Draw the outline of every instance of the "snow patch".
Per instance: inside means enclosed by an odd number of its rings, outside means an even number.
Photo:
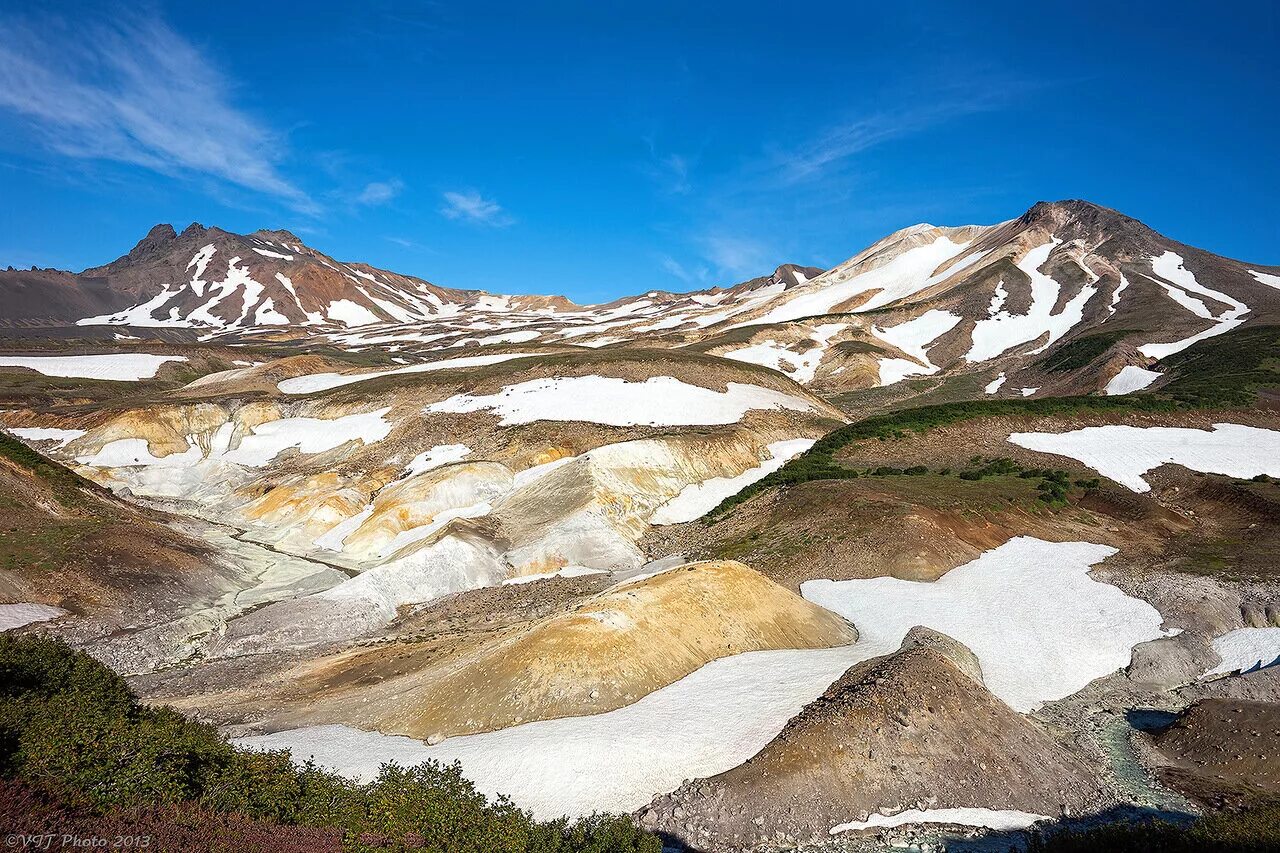
[[[309,394],[385,376],[488,365],[505,361],[536,356],[541,353],[506,353],[445,359],[386,370],[350,374],[334,373],[309,374],[284,380],[277,384],[278,391],[288,394]]]
[[[1016,265],[1030,280],[1031,302],[1026,315],[1011,315],[1002,309],[989,318],[977,320],[971,336],[972,346],[964,358],[971,363],[989,360],[1013,348],[1036,340],[1047,335],[1047,340],[1028,354],[1041,353],[1082,320],[1084,307],[1098,290],[1091,285],[1084,285],[1057,315],[1052,313],[1059,300],[1062,287],[1055,279],[1039,271],[1055,248],[1062,243],[1061,238],[1053,237],[1049,242],[1028,251]]]
[[[1246,627],[1234,630],[1213,640],[1213,649],[1221,658],[1218,666],[1205,672],[1205,676],[1221,675],[1269,667],[1280,663],[1280,628],[1271,627],[1263,628]]]
[[[609,573],[605,570],[581,566],[571,565],[554,572],[546,572],[505,579],[501,585],[521,585],[558,577],[578,577]]]
[[[261,249],[253,246],[253,251],[263,256],[268,257],[291,261],[295,258],[293,255],[279,253],[274,251]]]
[[[26,367],[48,376],[123,381],[135,381],[154,377],[161,365],[172,361],[185,363],[188,359],[184,356],[158,355],[143,353],[68,356],[0,356],[0,366]]]
[[[28,441],[56,441],[60,447],[86,434],[86,430],[76,429],[68,429],[45,427],[32,427],[22,428],[7,428],[8,432],[21,439]]]
[[[812,411],[811,403],[803,399],[759,386],[729,382],[725,393],[686,383],[669,376],[652,377],[642,382],[588,375],[580,377],[542,378],[507,386],[497,393],[489,395],[459,394],[426,407],[425,411],[464,413],[490,410],[500,414],[502,426],[530,423],[539,420],[591,422],[616,426],[722,424],[737,422],[751,409],[788,409],[796,411]]]
[[[418,454],[405,466],[403,476],[410,477],[450,463],[460,461],[472,453],[471,449],[463,444],[436,445],[428,450]]]
[[[866,821],[857,821],[837,825],[828,831],[832,835],[857,830],[890,828],[914,824],[944,824],[980,827],[1004,831],[1025,829],[1042,820],[1050,820],[1048,816],[1013,810],[994,810],[983,808],[948,808],[927,810],[911,809],[892,815],[871,814]]]
[[[1276,288],[1280,289],[1280,275],[1269,274],[1260,272],[1251,269],[1247,271],[1260,283]]]
[[[724,500],[779,469],[788,461],[812,447],[815,441],[811,439],[795,439],[770,443],[767,447],[771,457],[759,465],[733,477],[720,477],[687,486],[674,498],[659,507],[649,521],[654,525],[665,525],[683,523],[696,520],[717,506]]]
[[[53,620],[69,612],[60,608],[41,604],[29,603],[18,603],[16,604],[0,604],[0,631],[6,631],[35,623]]]
[[[1139,367],[1129,365],[1124,367],[1109,381],[1104,390],[1105,395],[1122,395],[1132,393],[1146,388],[1161,377],[1161,373]]]
[[[1151,260],[1153,272],[1166,282],[1159,282],[1169,295],[1182,305],[1204,319],[1215,319],[1212,313],[1204,303],[1188,295],[1194,293],[1208,297],[1229,307],[1216,317],[1215,325],[1186,339],[1168,343],[1151,343],[1139,347],[1138,351],[1143,355],[1158,360],[1186,349],[1198,341],[1226,333],[1245,322],[1243,317],[1251,311],[1248,306],[1226,294],[1200,284],[1193,273],[1185,268],[1183,258],[1171,250]],[[1168,282],[1177,287],[1171,287],[1164,283]]]
[[[1042,704],[1071,695],[1092,681],[1129,665],[1134,645],[1161,637],[1162,615],[1149,604],[1088,576],[1090,567],[1117,552],[1109,546],[1077,542],[1051,543],[1029,537],[1016,537],[929,584],[887,577],[845,581],[815,580],[801,584],[802,596],[851,620],[866,641],[896,648],[914,625],[925,625],[964,643],[979,659],[987,688],[1017,711],[1030,712]]]
[[[1195,471],[1247,478],[1259,474],[1280,476],[1280,432],[1272,430],[1220,422],[1211,430],[1165,427],[1137,427],[1122,425],[1090,427],[1063,433],[1013,433],[1008,441],[1031,450],[1073,458],[1136,492],[1147,492],[1151,488],[1141,475],[1164,464],[1178,464]]]
[[[930,362],[927,351],[930,344],[955,327],[963,318],[946,310],[934,309],[918,317],[887,329],[871,326],[871,334],[913,357],[914,361],[900,358],[879,359],[879,384],[886,387],[912,375],[929,375],[937,372],[940,368]]]

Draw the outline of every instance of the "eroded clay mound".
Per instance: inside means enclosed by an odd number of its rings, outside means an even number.
[[[783,731],[752,759],[731,771],[689,784],[657,800],[640,814],[643,826],[683,839],[703,850],[740,850],[765,841],[821,839],[837,825],[910,809],[977,809],[1010,810],[1052,816],[1098,804],[1099,778],[1031,719],[1016,713],[984,688],[977,659],[962,644],[928,629],[917,626],[896,653],[856,665],[786,725]]]
[[[739,562],[721,561],[690,564],[617,586],[566,613],[538,622],[529,631],[486,647],[448,667],[409,676],[378,689],[378,700],[368,699],[378,717],[373,722],[381,729],[423,738],[491,730],[533,720],[598,713],[627,705],[720,657],[766,649],[825,648],[852,643],[858,634],[845,620],[774,583]]]

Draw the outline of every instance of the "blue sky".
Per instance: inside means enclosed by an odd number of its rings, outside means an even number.
[[[742,281],[787,261],[828,267],[905,224],[989,223],[1016,216],[1037,200],[1083,197],[1134,215],[1175,239],[1259,264],[1280,264],[1280,12],[1276,3],[895,4],[823,3],[425,3],[361,2],[162,4],[147,7],[0,1],[0,265],[82,268],[118,257],[157,222],[215,224],[233,231],[288,227],[320,250],[454,286],[505,292],[558,292],[586,302],[657,288],[686,289]]]

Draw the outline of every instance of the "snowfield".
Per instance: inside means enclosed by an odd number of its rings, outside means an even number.
[[[1074,458],[1134,492],[1147,492],[1151,488],[1141,475],[1164,464],[1178,464],[1195,471],[1246,478],[1259,474],[1280,476],[1280,431],[1224,423],[1214,425],[1212,430],[1164,427],[1137,427],[1118,425],[1090,427],[1064,433],[1013,433],[1008,441],[1031,450]]]
[[[27,603],[0,604],[0,631],[6,631],[34,623],[53,620],[68,613],[60,608],[41,604]]]
[[[136,381],[154,377],[161,366],[168,362],[186,362],[187,356],[158,355],[143,353],[120,353],[116,354],[65,356],[0,356],[0,366],[26,367],[48,376],[124,381]]]
[[[975,252],[951,264],[935,275],[935,270],[959,256],[969,243],[956,243],[945,236],[939,236],[930,244],[916,247],[903,252],[889,262],[841,281],[832,281],[832,271],[814,279],[812,287],[761,317],[742,325],[755,325],[779,323],[806,317],[829,314],[834,307],[859,295],[875,291],[874,295],[853,310],[860,312],[873,310],[927,288],[981,259],[986,253]]]
[[[500,392],[489,395],[459,394],[426,407],[425,411],[462,413],[492,411],[500,415],[503,426],[529,423],[540,420],[565,421],[583,421],[616,426],[651,425],[698,425],[735,423],[751,409],[786,409],[809,412],[813,405],[806,400],[759,386],[729,382],[725,393],[686,383],[669,376],[653,377],[641,382],[590,375],[578,377],[536,379],[504,387]]]
[[[717,506],[724,500],[779,469],[789,460],[808,450],[816,441],[811,439],[796,439],[787,441],[773,442],[767,446],[771,458],[756,467],[749,469],[734,477],[715,478],[687,486],[677,496],[661,506],[650,519],[650,524],[663,525],[683,523],[696,520]]]
[[[879,360],[879,386],[887,386],[912,375],[929,375],[937,372],[940,368],[930,362],[927,348],[940,337],[950,331],[961,321],[961,317],[945,310],[933,309],[918,317],[887,329],[872,326],[870,330],[873,335],[905,353],[914,359],[891,358]]]
[[[1115,552],[1109,547],[1084,543],[1053,543],[1021,537],[985,554],[933,584],[884,579],[804,584],[805,598],[855,613],[861,639],[854,645],[829,649],[749,652],[715,660],[682,679],[617,710],[595,715],[539,721],[488,733],[455,737],[430,748],[420,741],[338,726],[311,727],[240,739],[240,745],[269,749],[292,748],[296,761],[314,757],[318,764],[355,778],[371,779],[382,762],[460,761],[465,775],[489,796],[506,793],[541,819],[603,811],[630,812],[689,779],[711,776],[734,768],[761,750],[801,708],[819,696],[854,663],[895,651],[910,628],[920,623],[955,636],[978,654],[989,682],[1005,700],[1028,706],[1062,696],[1128,663],[1131,645],[1160,637],[1160,615],[1150,606],[1088,576],[1088,566]]]
[[[7,431],[17,437],[26,441],[56,441],[60,447],[86,434],[86,430],[76,429],[67,429],[47,427],[32,427],[20,428],[7,428]]]
[[[1161,637],[1162,616],[1152,606],[1089,576],[1089,567],[1116,553],[1113,547],[1086,543],[1051,543],[1028,537],[1017,537],[929,584],[886,577],[845,581],[816,580],[801,584],[803,597],[847,617],[860,631],[864,641],[895,649],[914,625],[925,625],[964,643],[979,659],[986,684],[992,693],[1020,712],[1028,712],[1047,702],[1072,695],[1093,680],[1128,666],[1134,645]]]
[[[311,374],[283,380],[276,385],[279,391],[286,394],[310,394],[390,375],[397,375],[460,368],[482,366],[515,359],[533,357],[541,353],[508,353],[454,358],[384,370],[360,373],[331,373]]]
[[[1153,271],[1158,278],[1151,279],[1163,288],[1172,299],[1199,317],[1216,321],[1213,326],[1191,337],[1170,343],[1152,343],[1141,346],[1137,349],[1142,355],[1159,360],[1189,347],[1199,341],[1229,332],[1244,322],[1244,316],[1250,312],[1250,307],[1224,293],[1201,285],[1193,273],[1185,268],[1183,258],[1172,251],[1166,251],[1162,255],[1151,260]],[[1195,298],[1192,294],[1205,296],[1227,307],[1216,317],[1203,301]]]
[[[831,828],[828,833],[834,835],[849,831],[898,827],[906,825],[931,823],[979,827],[1007,831],[1027,828],[1039,821],[1050,820],[1047,816],[1013,810],[994,810],[983,808],[948,808],[927,810],[911,809],[888,816],[873,813],[866,821],[857,821],[841,824]]]
[[[1280,628],[1241,628],[1216,638],[1213,642],[1213,648],[1221,659],[1218,666],[1205,672],[1205,676],[1221,675],[1268,667],[1280,663]]]
[[[1096,286],[1086,285],[1056,315],[1052,311],[1058,303],[1062,287],[1055,279],[1039,271],[1062,240],[1054,236],[1050,242],[1029,250],[1015,266],[1030,278],[1031,304],[1026,315],[1013,315],[1001,309],[986,319],[979,319],[971,333],[972,345],[964,359],[972,363],[989,360],[1015,347],[1035,341],[1047,335],[1046,341],[1028,354],[1041,353],[1082,320],[1084,307],[1097,292]],[[992,307],[999,309],[1004,300],[993,299]]]

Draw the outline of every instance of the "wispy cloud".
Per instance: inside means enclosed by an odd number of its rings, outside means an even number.
[[[693,162],[690,157],[679,153],[661,153],[653,136],[647,135],[642,138],[648,150],[649,160],[641,166],[642,171],[649,177],[662,192],[673,195],[686,195],[692,191],[690,175]]]
[[[659,263],[664,271],[689,286],[699,286],[705,284],[711,275],[708,268],[702,265],[692,268],[687,267],[669,255],[659,255]]]
[[[400,194],[403,189],[403,184],[398,178],[387,181],[377,181],[368,183],[355,199],[358,204],[369,206],[375,206],[385,204]]]
[[[772,249],[760,242],[746,238],[734,236],[716,235],[703,238],[700,242],[704,255],[721,273],[741,277],[756,276],[773,269],[777,262]]]
[[[447,191],[443,193],[444,205],[441,209],[442,215],[449,219],[497,227],[504,227],[515,222],[496,201],[484,198],[481,194],[473,190],[461,191]]]
[[[417,241],[408,238],[397,236],[385,236],[384,239],[402,247],[416,252],[435,253],[435,250]]]
[[[52,151],[71,157],[101,159],[133,164],[168,174],[189,174],[210,177],[283,200],[297,210],[314,211],[315,205],[308,195],[280,174],[277,163],[282,141],[274,132],[231,103],[228,83],[198,49],[154,15],[121,15],[107,21],[66,23],[56,19],[0,20],[0,108],[13,112],[26,122]]]
[[[856,155],[888,141],[912,135],[963,116],[999,108],[1007,102],[1013,83],[999,88],[985,88],[962,92],[945,93],[937,99],[900,110],[875,113],[833,125],[798,147],[774,153],[771,158],[779,183],[789,186],[824,177]]]

